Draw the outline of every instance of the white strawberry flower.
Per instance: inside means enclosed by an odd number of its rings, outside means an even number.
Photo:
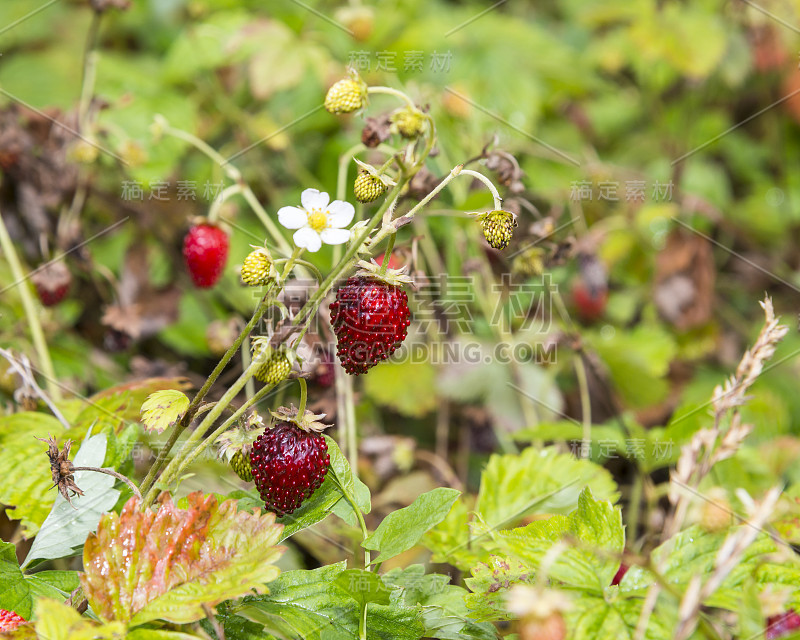
[[[337,200],[330,202],[329,195],[316,189],[305,189],[301,195],[301,207],[286,206],[278,210],[278,218],[281,225],[288,229],[297,230],[293,236],[295,244],[312,252],[318,251],[323,243],[330,245],[336,245],[346,243],[350,238],[350,231],[344,228],[352,221],[355,211],[353,205],[347,202]]]

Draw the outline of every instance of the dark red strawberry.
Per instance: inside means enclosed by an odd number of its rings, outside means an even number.
[[[26,623],[26,620],[14,612],[3,609],[0,609],[0,633],[10,632],[18,628],[22,624]]]
[[[31,276],[31,280],[35,287],[38,296],[41,302],[45,306],[54,306],[60,303],[67,295],[69,291],[72,279],[71,275],[69,270],[63,262],[50,262],[36,270]]]
[[[337,354],[345,372],[354,375],[361,374],[392,355],[406,337],[410,319],[407,295],[398,284],[404,276],[388,274],[398,282],[393,283],[380,278],[375,274],[361,274],[350,278],[338,289],[335,300],[330,306],[332,327],[338,339]]]
[[[192,227],[184,238],[183,255],[190,275],[195,285],[200,288],[210,288],[217,282],[222,274],[227,260],[229,249],[229,237],[220,227],[206,223],[201,223]]]
[[[611,585],[619,585],[624,576],[627,572],[629,568],[626,564],[622,563],[619,568],[612,580]]]
[[[301,417],[297,417],[297,411],[282,408],[273,414],[278,420],[275,425],[265,430],[254,442],[250,454],[250,463],[253,480],[267,508],[280,516],[294,512],[323,482],[330,463],[326,442],[320,432],[328,426],[318,421],[323,415],[315,415],[308,411]]]
[[[794,610],[790,610],[781,614],[769,617],[767,621],[766,636],[767,640],[774,640],[790,634],[800,628],[800,616]]]
[[[579,279],[574,282],[572,289],[572,298],[576,309],[581,319],[585,322],[592,322],[603,316],[606,306],[608,298],[608,290],[605,288],[599,288],[593,289]]]

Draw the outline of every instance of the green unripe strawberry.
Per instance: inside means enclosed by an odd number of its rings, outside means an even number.
[[[357,200],[362,203],[369,203],[374,201],[384,193],[386,186],[383,181],[379,178],[362,169],[356,179],[354,185],[354,194]]]
[[[409,106],[394,112],[391,116],[391,121],[394,129],[403,137],[407,139],[415,139],[423,133],[426,121],[425,115],[418,109]]]
[[[278,351],[273,351],[262,365],[255,371],[254,376],[257,380],[266,384],[276,384],[286,379],[292,371],[292,364],[285,351],[280,350]]]
[[[244,455],[242,451],[240,450],[234,453],[230,460],[229,464],[236,474],[243,480],[247,482],[252,482],[253,478],[249,455]]]
[[[483,233],[489,245],[495,249],[504,249],[508,246],[513,235],[513,230],[517,225],[516,216],[512,213],[501,210],[495,210],[490,212],[483,214],[478,218],[482,226]]]
[[[355,71],[350,69],[350,77],[337,81],[328,91],[325,98],[324,105],[326,110],[333,114],[344,114],[353,112],[361,109],[367,105],[367,85],[363,82]]]
[[[250,286],[263,286],[275,283],[277,279],[277,273],[269,253],[266,249],[258,248],[252,252],[244,259],[241,270],[241,278],[243,283]]]

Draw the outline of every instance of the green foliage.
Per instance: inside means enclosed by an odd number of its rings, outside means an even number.
[[[176,424],[186,411],[189,405],[189,399],[182,392],[174,390],[162,390],[149,395],[141,407],[142,421],[146,430],[152,432],[159,433]]]
[[[444,519],[459,496],[460,492],[454,489],[438,488],[420,496],[409,506],[392,512],[383,520],[374,533],[369,536],[362,544],[366,549],[379,551],[379,556],[372,561],[375,563],[382,562],[409,549],[417,543],[425,533]]]

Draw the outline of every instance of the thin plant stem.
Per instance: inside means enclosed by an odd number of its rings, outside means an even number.
[[[78,114],[79,129],[83,134],[88,126],[88,113],[94,93],[97,63],[97,46],[99,38],[99,31],[102,13],[95,11],[92,15],[85,46]]]
[[[240,171],[207,143],[191,133],[171,127],[163,116],[158,116],[156,121],[162,128],[164,133],[187,142],[196,148],[220,166],[229,178],[241,187],[241,193],[277,245],[283,252],[288,254],[291,250],[290,246],[258,200],[250,187],[244,180]]]
[[[40,311],[37,307],[27,283],[27,278],[0,211],[0,246],[5,254],[15,280],[19,285],[19,291],[34,346],[37,353],[39,365],[46,382],[47,391],[56,404],[62,400],[62,394],[57,382],[51,358],[39,318]]]
[[[188,426],[195,415],[199,406],[205,396],[231,359],[241,346],[243,341],[255,327],[271,304],[267,299],[262,299],[250,320],[231,346],[218,363],[201,388],[195,395],[183,416],[173,429],[167,441],[160,451],[155,462],[151,467],[141,485],[142,492],[146,495],[154,483],[157,474],[163,467],[167,457],[182,433]]]
[[[135,496],[141,500],[142,496],[139,490],[131,480],[125,476],[112,469],[95,467],[72,467],[72,472],[81,471],[85,471],[101,473],[111,476],[123,482],[130,487]]]
[[[298,381],[300,388],[301,395],[300,396],[300,402],[297,415],[300,420],[305,415],[308,394],[307,383],[305,378],[299,377]]]
[[[225,188],[218,197],[214,199],[208,213],[207,218],[210,223],[214,223],[218,220],[222,205],[232,196],[243,192],[243,188],[241,183],[237,183]]]
[[[367,89],[368,94],[382,94],[391,95],[399,98],[412,108],[416,109],[416,106],[409,96],[398,90],[393,88],[382,86],[371,86]]]
[[[244,369],[248,368],[252,360],[251,355],[251,346],[249,337],[245,337],[242,343],[241,350],[242,366]],[[250,377],[245,386],[245,394],[247,399],[252,398],[255,393],[255,388],[254,379]]]
[[[256,371],[258,367],[262,364],[260,360],[254,360],[249,366],[225,393],[209,412],[186,441],[178,454],[167,466],[162,475],[162,482],[168,485],[176,475],[176,471],[184,467],[184,461],[191,453],[192,448],[196,442],[202,438],[205,432],[222,413]],[[145,507],[149,506],[155,498],[156,490],[155,482],[148,489],[143,503]]]
[[[348,457],[352,471],[355,477],[358,477],[358,449],[357,426],[355,415],[355,407],[353,389],[353,377],[348,374],[344,376],[343,384],[344,394],[344,425],[345,439],[347,443]]]
[[[489,189],[492,194],[495,210],[501,209],[502,205],[502,200],[500,197],[497,189],[490,179],[478,172],[462,168],[461,175],[468,175],[481,181]]]
[[[214,443],[219,436],[230,428],[247,410],[266,396],[276,385],[265,385],[251,398],[244,403],[219,427],[207,437],[202,440],[197,447],[186,455],[184,460],[176,469],[173,474],[173,479],[178,478],[183,471],[187,468]]]
[[[578,352],[574,358],[574,365],[578,382],[581,402],[582,424],[582,438],[584,443],[590,443],[592,426],[591,415],[591,400],[589,392],[586,368],[583,361],[582,353]],[[590,447],[581,447],[582,451],[582,457],[589,458]]]
[[[383,260],[381,267],[379,271],[379,275],[382,276],[386,274],[389,262],[391,257],[395,242],[397,233],[392,233],[389,237]]]

